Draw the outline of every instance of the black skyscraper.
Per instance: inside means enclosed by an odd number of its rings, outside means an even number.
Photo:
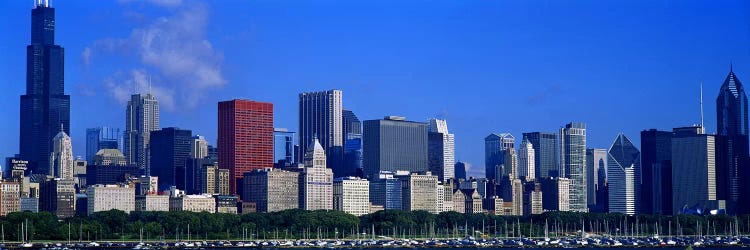
[[[748,179],[741,176],[750,177],[748,162],[748,100],[743,87],[730,66],[730,71],[722,85],[716,101],[717,115],[716,173],[717,193],[717,199],[727,201],[727,208],[729,213],[750,213],[750,201],[748,201],[750,193],[746,190],[750,189],[750,184],[743,184],[739,181]],[[745,208],[741,212],[734,208]],[[743,198],[747,200],[741,202]]]
[[[155,131],[150,132],[150,150],[151,176],[159,176],[159,190],[167,189],[171,186],[175,186],[179,189],[185,190],[185,164],[191,153],[192,131],[179,129],[179,128],[170,127]]]
[[[672,214],[672,165],[671,161],[672,155],[672,142],[673,133],[670,131],[659,131],[655,129],[641,131],[641,162],[642,172],[641,213],[646,214]]]
[[[26,93],[20,97],[20,155],[22,159],[29,161],[28,169],[34,173],[47,173],[49,168],[49,160],[51,152],[52,139],[61,129],[70,135],[70,96],[64,94],[64,49],[60,46],[54,44],[55,19],[55,10],[44,3],[36,3],[32,11],[31,44],[27,46]]]

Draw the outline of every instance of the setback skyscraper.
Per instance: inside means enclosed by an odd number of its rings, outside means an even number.
[[[218,163],[220,169],[230,169],[230,194],[241,194],[243,174],[256,169],[272,168],[273,164],[273,130],[273,103],[268,103],[234,99],[236,100],[219,102],[218,107]]]
[[[308,92],[299,94],[299,136],[300,152],[307,152],[310,145],[313,145],[313,139],[317,137],[321,144],[324,148],[327,154],[328,167],[333,169],[334,175],[338,177],[342,176],[346,171],[343,167],[343,156],[344,136],[342,98],[342,90],[328,90],[330,91]]]
[[[35,1],[34,7],[31,14],[31,44],[27,46],[26,92],[20,98],[20,131],[19,150],[21,159],[28,161],[28,170],[34,173],[44,174],[48,172],[53,138],[61,131],[70,134],[70,96],[64,93],[64,49],[60,46],[55,44],[55,9],[49,6],[48,1]]]
[[[569,196],[570,194],[569,205],[570,211],[581,212],[587,212],[586,167],[586,127],[584,123],[577,122],[573,122],[560,129],[561,148],[561,165],[560,172],[570,179]]]
[[[750,184],[745,184],[740,180],[746,180],[750,175],[749,157],[748,134],[748,100],[742,84],[730,66],[730,71],[721,87],[716,102],[717,126],[716,149],[717,193],[718,199],[727,201],[728,212],[733,214],[738,212],[743,213],[750,213],[750,192],[741,194],[741,190],[749,190]],[[737,211],[738,207],[743,211]]]
[[[134,94],[128,102],[126,110],[126,122],[124,147],[125,149],[123,152],[127,158],[129,164],[135,165],[145,170],[146,175],[150,175],[148,155],[150,136],[151,131],[159,130],[159,107],[158,102],[152,94],[149,93],[145,95],[139,94]]]
[[[53,152],[51,153],[49,170],[48,174],[60,179],[72,180],[74,175],[74,163],[71,139],[65,132],[61,131],[53,138]]]
[[[392,171],[403,170],[413,172],[424,172],[429,170],[428,165],[428,127],[426,123],[408,121],[403,117],[393,116],[389,116],[379,120],[372,120],[364,121],[364,133],[363,156],[364,174],[369,178],[376,178],[381,171]]]

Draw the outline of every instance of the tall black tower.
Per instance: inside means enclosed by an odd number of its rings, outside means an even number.
[[[20,140],[19,144],[20,158],[29,161],[28,169],[34,173],[47,173],[49,168],[49,161],[52,148],[52,139],[61,130],[70,135],[70,96],[64,94],[64,49],[60,46],[54,44],[55,26],[55,9],[50,7],[49,0],[37,0],[32,10],[31,21],[31,44],[27,46],[26,93],[20,97]]]
[[[716,101],[717,115],[716,167],[717,199],[726,200],[728,213],[750,213],[750,199],[748,189],[750,185],[740,182],[748,180],[742,176],[750,177],[749,155],[748,136],[748,102],[746,94],[742,85],[730,66],[730,71],[721,87]]]

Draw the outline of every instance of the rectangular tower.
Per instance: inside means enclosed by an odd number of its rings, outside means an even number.
[[[244,173],[257,169],[273,167],[273,103],[268,103],[234,99],[236,100],[218,102],[218,140],[219,168],[229,170],[230,178],[230,194],[239,194],[242,187],[241,181]]]

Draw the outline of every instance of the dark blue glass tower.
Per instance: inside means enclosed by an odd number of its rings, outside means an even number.
[[[28,169],[34,173],[47,173],[49,168],[49,161],[53,136],[62,130],[70,135],[70,96],[64,94],[64,49],[60,46],[54,44],[55,19],[55,10],[46,3],[38,2],[32,11],[31,44],[27,46],[26,93],[20,97],[20,134],[19,149],[21,158],[29,161]]]
[[[170,127],[150,132],[150,176],[159,176],[159,190],[163,190],[175,186],[179,189],[185,189],[185,163],[190,157],[192,137],[192,131],[173,127]]]
[[[716,175],[717,191],[717,199],[726,200],[728,213],[748,213],[750,209],[750,200],[741,201],[740,199],[750,199],[750,184],[740,184],[740,180],[746,180],[743,176],[750,177],[748,161],[748,117],[748,101],[744,88],[730,66],[730,71],[721,87],[716,101],[717,115]],[[740,211],[733,208],[746,208]]]

